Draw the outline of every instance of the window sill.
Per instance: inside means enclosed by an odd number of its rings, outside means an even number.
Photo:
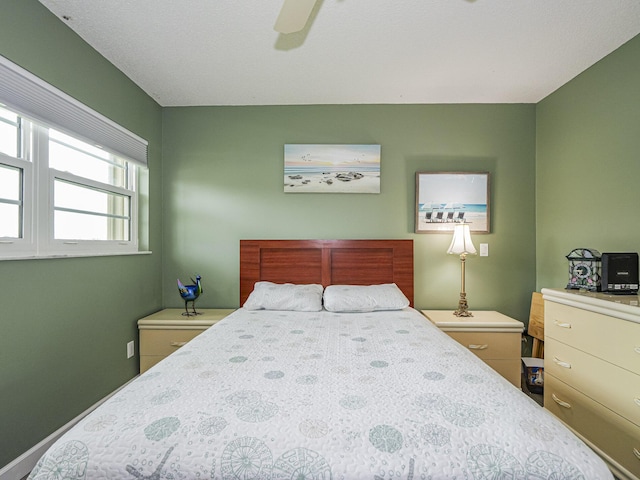
[[[87,252],[70,254],[54,254],[32,255],[25,254],[24,256],[6,257],[0,257],[0,261],[27,260],[52,259],[73,258],[103,257],[112,256],[151,255],[153,251],[138,251],[136,252],[116,252],[94,253]]]

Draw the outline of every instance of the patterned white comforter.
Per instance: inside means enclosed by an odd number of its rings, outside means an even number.
[[[538,405],[412,309],[390,312],[336,314],[327,312],[251,311],[240,309],[135,380],[69,431],[42,457],[29,479],[276,479],[366,479],[370,480],[455,479],[613,479],[603,462],[585,445]]]

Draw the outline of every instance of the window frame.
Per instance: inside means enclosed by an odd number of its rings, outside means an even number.
[[[49,222],[50,226],[47,240],[49,244],[50,250],[63,252],[68,251],[92,251],[98,248],[103,251],[122,251],[124,246],[137,249],[137,224],[138,209],[137,191],[111,186],[65,172],[49,168]],[[129,198],[129,214],[128,218],[129,240],[91,240],[55,238],[54,226],[56,207],[54,203],[55,187],[56,180],[70,183],[104,192],[120,195]],[[130,169],[129,176],[135,178],[135,169]]]
[[[27,252],[31,252],[34,250],[33,215],[33,166],[31,162],[26,160],[13,157],[0,153],[0,164],[11,168],[15,168],[21,171],[21,215],[22,219],[21,226],[21,236],[16,238],[12,237],[0,237],[0,258],[7,254],[14,254],[18,255]]]
[[[62,255],[83,256],[144,253],[140,251],[140,239],[148,243],[148,194],[149,182],[147,141],[11,61],[0,54],[0,106],[29,121],[19,120],[21,140],[17,153],[18,158],[2,156],[0,161],[12,166],[16,161],[23,170],[23,234],[22,238],[0,237],[0,260],[22,258],[45,258]],[[37,137],[42,136],[42,128],[50,128],[97,147],[127,162],[137,173],[126,189],[134,192],[130,206],[131,217],[130,236],[128,242],[114,241],[80,241],[73,245],[52,241],[53,209],[51,175],[47,158],[48,143]],[[26,137],[34,142],[23,142]],[[138,230],[144,224],[143,231]]]
[[[54,169],[49,166],[49,129],[53,128],[36,123],[10,107],[2,106],[20,116],[21,124],[20,140],[23,158],[16,158],[0,153],[0,164],[20,169],[22,173],[22,238],[0,237],[0,260],[8,260],[24,258],[45,258],[65,256],[95,256],[139,253],[139,199],[141,170],[145,167],[107,151],[111,158],[117,158],[125,162],[126,176],[125,187],[115,186],[65,171]],[[56,239],[54,230],[55,206],[54,197],[56,180],[73,183],[80,186],[127,197],[129,201],[129,240],[102,240]],[[68,132],[62,132],[76,139],[88,143],[86,140]]]

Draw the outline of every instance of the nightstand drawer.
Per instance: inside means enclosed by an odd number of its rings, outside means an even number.
[[[640,427],[628,421],[567,385],[550,374],[545,373],[544,402],[544,407],[573,429],[589,443],[612,458],[635,476],[640,478]]]
[[[516,359],[519,363],[521,349],[520,345],[521,341],[521,334],[517,333],[473,332],[449,332],[447,334],[466,347],[483,360],[494,359]]]
[[[148,330],[140,330],[140,356],[151,355],[167,356],[172,353],[205,330],[205,328],[198,330],[194,329]]]
[[[550,374],[601,404],[605,405],[623,417],[640,426],[640,376],[566,345],[555,340],[548,338],[545,344],[545,374]]]
[[[550,301],[545,301],[545,337],[553,338],[576,348],[620,366],[640,375],[640,338],[638,334],[638,324],[633,322],[624,320]],[[616,341],[604,341],[615,337]]]
[[[486,363],[519,389],[521,384],[521,334],[525,324],[514,319],[495,311],[475,311],[471,317],[456,317],[452,311],[436,310],[422,310],[423,315],[449,336],[473,352]]]
[[[174,352],[196,336],[216,323],[234,312],[234,309],[200,309],[197,316],[185,316],[183,309],[165,309],[138,320],[140,343],[140,373],[143,373],[167,356]]]

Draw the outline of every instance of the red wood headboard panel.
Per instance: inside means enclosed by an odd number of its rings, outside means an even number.
[[[244,303],[257,281],[270,281],[276,283],[318,283],[324,286],[335,284],[367,285],[371,284],[396,283],[413,305],[414,299],[413,272],[413,240],[240,240],[240,306]]]

